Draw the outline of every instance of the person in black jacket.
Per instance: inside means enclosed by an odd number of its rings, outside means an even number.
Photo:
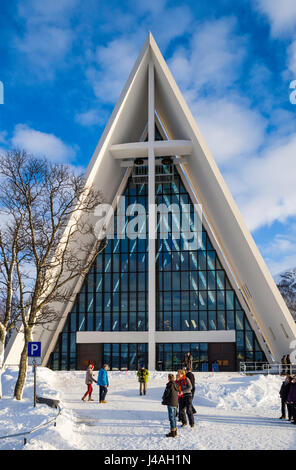
[[[192,410],[192,393],[191,395],[192,386],[190,380],[186,376],[185,370],[178,370],[177,381],[179,389],[179,417],[182,423],[181,427],[187,426],[187,419],[186,414],[187,414],[190,425],[192,429],[194,426],[194,416]]]
[[[193,373],[189,370],[186,373],[186,377],[190,380],[192,387],[191,393],[192,395],[192,402],[193,404],[193,400],[195,392],[195,378]],[[196,411],[192,403],[192,410],[193,414],[196,414]]]
[[[294,377],[291,377],[291,382],[289,392],[287,399],[287,403],[288,405],[289,403],[292,416],[290,421],[295,425],[296,425],[296,376],[292,376]]]
[[[288,418],[290,421],[292,416],[292,412],[291,405],[287,404],[287,400],[291,384],[291,376],[287,375],[285,379],[282,384],[279,394],[281,399],[281,415],[280,419],[286,419],[286,405],[287,405],[288,411]]]
[[[178,392],[179,390],[178,385],[175,381],[174,374],[168,374],[168,379],[170,381],[166,384],[166,388],[163,395],[162,400],[162,405],[167,405],[170,424],[171,429],[170,433],[166,434],[166,437],[177,437],[177,419],[178,397]]]

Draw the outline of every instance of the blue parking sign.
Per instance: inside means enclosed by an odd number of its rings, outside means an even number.
[[[33,357],[38,358],[36,357],[41,357],[41,342],[29,342],[28,345],[28,357]]]

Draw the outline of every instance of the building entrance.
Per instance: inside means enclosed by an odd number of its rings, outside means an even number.
[[[219,371],[236,371],[236,343],[208,343],[208,350],[209,370],[215,370],[215,361],[218,366]]]
[[[77,344],[77,370],[85,370],[89,364],[94,364],[94,370],[98,370],[102,367],[103,355],[103,344],[93,343],[89,343],[85,344],[81,343],[82,344]]]

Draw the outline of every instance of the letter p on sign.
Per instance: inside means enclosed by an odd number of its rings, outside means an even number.
[[[41,355],[41,342],[29,342],[28,345],[28,357],[40,357]]]

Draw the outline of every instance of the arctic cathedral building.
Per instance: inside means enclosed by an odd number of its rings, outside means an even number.
[[[59,305],[60,319],[48,329],[38,328],[34,333],[34,340],[42,342],[42,364],[56,370],[80,370],[93,363],[97,369],[107,362],[111,370],[134,370],[142,363],[151,370],[175,370],[181,366],[186,353],[190,352],[193,358],[193,370],[200,371],[212,370],[213,363],[218,363],[220,371],[234,371],[239,369],[240,362],[276,362],[289,352],[291,343],[296,337],[296,325],[260,254],[182,95],[150,32],[94,153],[86,173],[86,184],[95,186],[101,190],[110,208],[102,232],[107,226],[108,242],[104,251],[99,254],[85,278],[76,280],[71,287],[73,293],[72,300],[65,305]],[[7,363],[14,363],[21,349],[21,338],[16,337],[8,349]]]

